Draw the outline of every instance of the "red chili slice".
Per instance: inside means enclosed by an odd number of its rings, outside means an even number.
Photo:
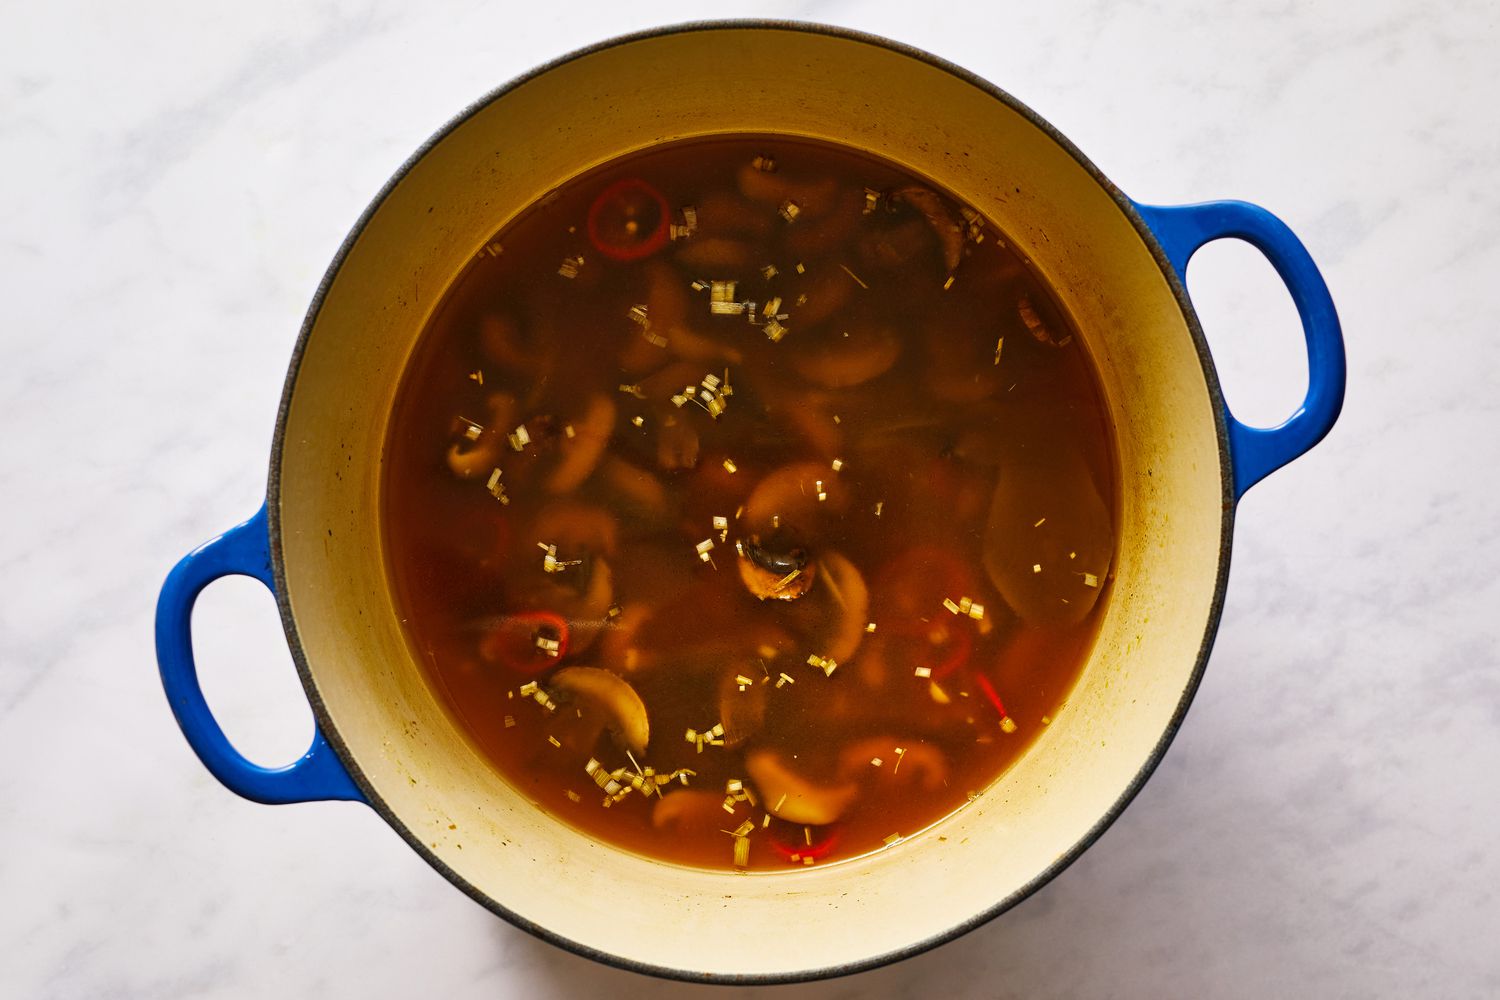
[[[669,241],[670,209],[664,196],[648,183],[638,178],[626,178],[611,184],[602,191],[589,208],[586,224],[587,235],[594,248],[610,259],[627,262],[643,259],[660,250]]]
[[[975,677],[976,682],[986,697],[994,707],[1002,720],[1010,718],[998,693],[987,677],[976,672]]]
[[[825,836],[808,846],[804,841],[788,845],[774,836],[768,838],[771,845],[782,857],[789,861],[796,860],[798,864],[805,858],[811,858],[816,861],[826,857],[836,845],[839,839],[838,829],[830,828]]]
[[[564,658],[568,652],[570,628],[568,621],[558,614],[544,610],[515,612],[502,618],[486,632],[479,644],[480,655],[488,661],[500,663],[511,669],[528,673],[537,673]],[[535,641],[540,637],[554,639],[558,644],[555,657],[538,647]]]

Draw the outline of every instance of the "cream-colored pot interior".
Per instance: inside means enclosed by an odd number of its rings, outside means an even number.
[[[519,82],[464,117],[414,161],[363,223],[323,292],[289,384],[272,472],[272,530],[290,639],[326,732],[377,809],[447,876],[515,921],[598,957],[684,975],[789,978],[865,965],[951,935],[1026,893],[1091,840],[1149,771],[1190,695],[1216,620],[1228,527],[1224,456],[1206,363],[1167,277],[1115,195],[1028,113],[949,67],[865,39],[785,27],[720,26],[636,38],[578,55]],[[603,845],[547,817],[485,765],[430,693],[399,626],[385,576],[377,514],[383,444],[397,380],[429,313],[465,263],[507,219],[565,178],[627,152],[682,137],[745,131],[796,134],[855,144],[932,177],[978,208],[1032,256],[1077,321],[1101,374],[1117,430],[1124,483],[1117,578],[1096,649],[1069,704],[1026,757],[967,807],[925,833],[861,860],[783,873],[731,874],[668,866]]]

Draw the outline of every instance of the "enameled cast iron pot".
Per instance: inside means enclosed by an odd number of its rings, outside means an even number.
[[[960,934],[1017,903],[1071,863],[1120,813],[1160,760],[1198,686],[1220,616],[1236,501],[1255,482],[1315,445],[1336,421],[1346,380],[1341,335],[1328,290],[1298,238],[1266,210],[1235,201],[1165,208],[1135,204],[1062,136],[1013,98],[954,65],[883,39],[797,23],[731,22],[682,26],[623,38],[565,57],[494,92],[443,129],[399,170],[347,237],[311,304],[289,371],[275,432],[266,503],[258,514],[186,556],[167,578],[157,613],[158,662],[171,705],[192,748],[221,783],[266,804],[335,799],[366,802],[457,887],[514,924],[588,957],[653,974],[716,981],[785,981],[846,973],[911,955]],[[504,222],[560,182],[612,158],[677,138],[739,132],[787,133],[853,144],[934,179],[994,221],[1034,262],[1073,317],[1098,370],[1115,429],[1123,476],[1114,585],[1099,638],[1068,705],[1026,756],[969,805],[934,828],[870,857],[785,873],[731,874],[664,865],[597,842],[543,814],[482,761],[430,692],[399,625],[386,576],[377,519],[384,441],[398,379],[427,318],[454,277]],[[263,769],[236,753],[211,715],[196,678],[188,619],[203,586],[228,573],[254,576],[272,589],[318,726],[307,754],[286,768]],[[1307,337],[1310,383],[1304,404],[1281,426],[1263,431],[1238,423],[1227,409],[1182,277],[1189,257],[1208,240],[1241,238],[1263,251],[1290,289]]]

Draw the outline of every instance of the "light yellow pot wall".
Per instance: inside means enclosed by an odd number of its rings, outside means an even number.
[[[456,127],[417,163],[375,212],[334,278],[305,343],[284,419],[273,504],[294,641],[330,738],[347,750],[365,783],[434,859],[512,913],[589,949],[664,968],[726,975],[797,973],[864,961],[950,931],[1024,888],[1087,836],[1147,765],[1191,685],[1220,580],[1224,487],[1214,411],[1197,349],[1161,270],[1114,199],[1061,147],[1019,112],[957,76],[911,56],[855,39],[798,31],[740,28],[643,38],[573,59],[515,87]],[[669,867],[608,848],[548,819],[495,775],[468,745],[427,689],[400,630],[385,581],[376,512],[382,447],[396,380],[426,317],[461,267],[508,217],[563,179],[627,151],[684,136],[743,131],[789,133],[849,142],[929,175],[969,201],[1033,256],[1079,324],[1114,410],[1124,475],[1117,581],[1097,649],[1069,704],[1027,757],[970,806],[923,834],[867,859],[790,873],[733,875]]]

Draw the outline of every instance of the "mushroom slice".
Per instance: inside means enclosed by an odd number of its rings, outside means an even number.
[[[846,745],[839,755],[839,775],[847,779],[893,777],[898,780],[915,781],[926,791],[935,791],[943,786],[948,776],[947,758],[940,749],[922,740],[884,735],[862,739]],[[872,766],[873,759],[880,759],[883,765],[878,769]]]
[[[946,202],[937,192],[925,187],[911,185],[896,189],[891,194],[891,201],[908,204],[925,218],[939,240],[942,247],[944,263],[950,273],[961,263],[964,240],[964,232],[959,219],[950,211]]]
[[[810,562],[807,551],[793,542],[780,540],[787,533],[777,532],[772,539],[763,543],[759,535],[737,542],[738,567],[741,578],[747,589],[760,600],[795,600],[805,595],[811,586],[816,575],[816,564]]]
[[[553,691],[587,701],[607,714],[609,718],[608,729],[625,748],[638,755],[643,755],[649,740],[649,727],[646,707],[632,686],[611,671],[595,667],[564,667],[551,676],[546,686]]]
[[[562,497],[547,503],[537,514],[532,523],[531,536],[548,544],[555,544],[572,559],[580,551],[593,554],[613,555],[617,547],[618,525],[615,516],[603,506]],[[522,547],[528,556],[534,553],[529,539]]]
[[[821,826],[836,822],[858,794],[857,786],[850,781],[831,786],[819,785],[792,770],[778,752],[758,749],[745,757],[746,772],[759,791],[765,808],[775,817],[795,824]]]
[[[615,403],[605,394],[595,394],[586,402],[583,414],[573,425],[573,435],[562,439],[560,445],[561,459],[546,480],[546,491],[555,495],[573,491],[587,480],[599,462],[612,434],[617,413]]]
[[[711,833],[723,825],[724,814],[722,810],[723,796],[705,791],[685,789],[662,794],[652,811],[652,826],[658,829]]]
[[[981,551],[985,570],[1010,607],[1029,625],[1077,623],[1087,616],[1100,595],[1112,561],[1113,539],[1109,513],[1084,460],[1075,454],[1057,453],[1048,464],[1016,463],[1002,467],[991,503]]]
[[[677,262],[688,270],[738,275],[748,273],[755,261],[755,250],[749,243],[721,236],[710,236],[702,238],[686,240],[676,255]]]
[[[486,398],[487,420],[477,439],[455,442],[448,449],[446,459],[449,469],[458,477],[468,479],[489,474],[499,463],[505,449],[506,435],[514,421],[519,405],[516,397],[508,393],[493,393]]]
[[[751,531],[771,530],[779,523],[799,525],[816,518],[821,508],[837,514],[847,506],[848,497],[843,483],[825,462],[799,462],[784,466],[768,474],[760,480],[745,501],[744,520]]]
[[[869,617],[869,590],[863,576],[850,560],[836,551],[826,551],[817,560],[819,584],[815,592],[816,599],[798,604],[797,609],[809,613],[818,624],[812,630],[811,640],[818,644],[817,654],[842,663],[854,655],[864,638]]]
[[[841,388],[858,385],[880,376],[892,368],[900,356],[902,344],[893,331],[887,327],[878,325],[860,326],[856,325],[835,334],[831,332],[817,339],[807,338],[799,340],[792,352],[792,363],[797,372],[810,381],[829,388]]]
[[[757,667],[742,667],[722,678],[719,688],[719,721],[724,726],[724,746],[730,750],[737,749],[756,734],[763,726],[766,714],[768,685],[760,683],[756,678],[762,676]],[[743,686],[739,681],[740,676],[752,681]]]

